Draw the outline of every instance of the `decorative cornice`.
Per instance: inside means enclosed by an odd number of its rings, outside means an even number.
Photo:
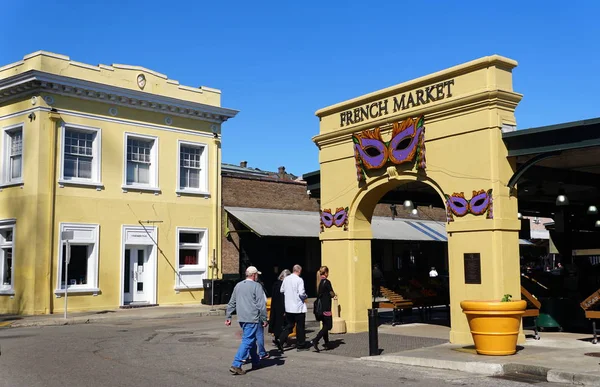
[[[101,102],[143,110],[166,113],[171,115],[217,123],[221,123],[235,116],[239,111],[189,101],[132,90],[47,73],[36,70],[32,70],[16,76],[0,80],[0,103],[34,92],[45,92]]]

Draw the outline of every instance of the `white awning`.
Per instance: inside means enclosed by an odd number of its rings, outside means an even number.
[[[301,237],[319,237],[320,228],[319,213],[317,212],[284,210],[260,209],[233,207],[225,207],[226,211],[250,229],[260,236]],[[444,222],[404,219],[395,219],[380,217],[374,217],[372,221],[373,238],[380,240],[436,241],[443,242],[447,241]]]

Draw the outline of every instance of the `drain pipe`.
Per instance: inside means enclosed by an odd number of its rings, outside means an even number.
[[[50,155],[51,161],[49,164],[49,174],[50,178],[49,183],[50,200],[49,217],[50,222],[49,233],[49,243],[50,249],[48,265],[48,273],[47,273],[49,293],[48,298],[48,304],[46,309],[48,314],[53,314],[54,310],[53,295],[53,264],[55,257],[55,250],[53,244],[55,237],[56,188],[57,184],[57,165],[58,133],[62,120],[60,114],[55,111],[50,111],[49,116],[52,127],[50,131],[50,144],[52,144]],[[66,289],[66,280],[65,278],[65,291]]]

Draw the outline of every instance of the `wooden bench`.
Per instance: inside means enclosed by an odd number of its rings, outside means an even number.
[[[600,329],[596,329],[596,319],[600,319],[600,310],[593,310],[600,305],[600,289],[599,289],[579,304],[585,312],[585,317],[592,321],[593,340],[592,341],[593,344],[597,344],[598,340],[598,333],[600,333]]]
[[[532,329],[534,332],[534,339],[539,341],[540,337],[537,327],[537,317],[539,316],[540,312],[541,305],[540,301],[522,286],[521,287],[521,295],[523,299],[527,301],[527,308],[523,314],[523,318],[528,317],[533,317],[533,326],[527,326],[526,327],[524,323],[523,329]]]
[[[393,317],[392,326],[402,323],[398,319],[398,312],[404,309],[412,309],[414,303],[410,300],[404,299],[401,295],[393,291],[382,286],[380,289],[383,296],[389,300],[375,303],[377,308],[388,308],[393,309]]]

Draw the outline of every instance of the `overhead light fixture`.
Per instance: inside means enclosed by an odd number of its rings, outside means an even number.
[[[560,189],[559,194],[556,199],[556,206],[568,206],[569,204],[569,200],[564,191],[564,190]]]
[[[596,206],[592,205],[590,205],[587,210],[587,214],[590,215],[594,215],[598,214],[598,210]]]
[[[413,202],[410,200],[405,200],[403,204],[405,210],[409,210],[413,208],[414,206]]]
[[[520,221],[523,217],[522,214],[520,212],[517,214],[517,217]]]
[[[411,215],[414,216],[418,216],[418,210],[415,208],[414,207],[411,211]]]
[[[595,223],[595,227],[600,228],[600,220],[597,220]]]

